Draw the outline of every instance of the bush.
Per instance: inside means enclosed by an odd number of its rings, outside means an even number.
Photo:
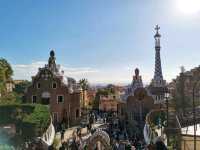
[[[13,124],[15,124],[17,133],[15,137],[13,139],[18,136],[18,138],[21,138],[23,142],[24,141],[28,141],[32,139],[42,135],[42,133],[44,133],[48,127],[50,123],[50,113],[47,107],[48,106],[43,105],[19,104],[1,104],[0,107],[0,125]]]

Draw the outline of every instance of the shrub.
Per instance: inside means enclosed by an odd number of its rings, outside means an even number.
[[[13,146],[5,145],[1,144],[3,145],[0,144],[0,150],[14,150],[14,147]]]

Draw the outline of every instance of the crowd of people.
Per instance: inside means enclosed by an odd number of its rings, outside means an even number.
[[[161,139],[158,139],[156,143],[154,144],[146,145],[144,141],[143,136],[139,136],[129,137],[125,126],[123,122],[120,122],[120,121],[117,117],[112,114],[104,114],[98,115],[94,113],[93,113],[89,115],[87,127],[87,134],[88,134],[92,135],[95,131],[95,129],[91,127],[93,123],[97,122],[97,118],[101,118],[102,122],[107,126],[103,130],[107,132],[110,138],[110,143],[113,149],[114,150],[167,150],[167,149],[164,143]],[[87,150],[88,148],[86,141],[82,140],[81,129],[81,127],[75,131],[72,138],[66,141],[63,140],[60,150]],[[64,139],[64,136],[65,130],[61,130],[61,139]]]

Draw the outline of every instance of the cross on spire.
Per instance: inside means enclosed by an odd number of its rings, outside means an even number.
[[[158,32],[160,29],[160,28],[157,24],[155,28],[155,29],[157,32],[158,34]]]
[[[161,36],[159,33],[160,28],[157,24],[155,28],[154,28],[156,31],[156,33],[154,37],[156,39],[160,38]]]

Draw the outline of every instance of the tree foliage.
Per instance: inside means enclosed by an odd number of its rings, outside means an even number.
[[[6,88],[5,90],[6,86],[6,81],[10,80],[12,75],[13,75],[13,71],[11,66],[6,59],[0,58],[0,92],[1,94],[5,94],[6,92]]]
[[[84,79],[80,79],[79,82],[80,85],[83,91],[87,90],[89,87],[89,83],[87,79],[83,78]]]
[[[10,78],[11,78],[12,74],[13,76],[13,71],[11,66],[6,59],[0,58],[0,81],[5,81]]]
[[[88,80],[84,78],[79,80],[79,84],[83,91],[83,93],[82,97],[83,95],[82,100],[82,104],[81,104],[84,109],[85,107],[85,97],[86,99],[85,95],[87,90],[88,90],[89,86]]]
[[[15,86],[14,91],[18,94],[23,95],[27,87],[29,87],[31,84],[31,82],[26,80],[17,84],[15,84]]]
[[[15,144],[19,144],[37,137],[42,135],[42,133],[44,133],[48,127],[50,123],[50,113],[47,107],[46,106],[37,104],[38,105],[24,104],[1,104],[0,107],[0,125],[15,124],[16,128],[16,134],[11,140],[11,142]]]
[[[21,96],[18,96],[20,95],[14,92],[10,92],[12,93],[7,93],[7,94],[2,96],[1,98],[0,96],[0,104],[9,104],[18,103],[22,103],[22,99]]]

